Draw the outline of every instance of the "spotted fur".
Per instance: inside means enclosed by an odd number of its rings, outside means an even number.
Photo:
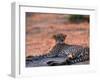
[[[60,63],[56,61],[50,61],[46,63],[49,65],[59,65],[70,64],[74,64],[80,62],[86,61],[89,60],[89,48],[87,47],[85,48],[81,46],[77,45],[69,45],[65,43],[64,42],[65,36],[62,35],[64,34],[59,34],[55,36],[57,42],[56,43],[56,44],[50,52],[51,53],[55,54],[55,52],[58,56],[61,55],[66,55],[66,60],[65,61]]]

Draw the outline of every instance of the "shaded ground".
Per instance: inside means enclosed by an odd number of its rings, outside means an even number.
[[[47,62],[52,61],[58,61],[59,63],[64,61],[66,58],[61,57],[59,58],[46,58],[38,60],[34,60],[33,62],[28,62],[28,64],[26,64],[26,67],[37,67],[44,66],[48,66]],[[89,61],[83,61],[85,62],[81,62],[73,64],[74,65],[78,65],[89,64]],[[68,64],[68,66],[69,66],[69,65]]]

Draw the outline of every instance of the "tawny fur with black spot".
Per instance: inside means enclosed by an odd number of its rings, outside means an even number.
[[[84,48],[84,47],[77,45],[69,45],[65,43],[64,42],[64,41],[66,37],[66,35],[62,34],[56,34],[58,35],[54,35],[53,37],[55,40],[56,41],[56,45],[54,46],[50,52],[50,53],[55,54],[55,53],[59,55],[57,56],[64,54],[66,55],[66,60],[60,63],[58,60],[58,62],[56,61],[50,61],[46,63],[51,66],[58,65],[73,64],[80,62],[81,62],[89,60],[89,48],[87,47]]]

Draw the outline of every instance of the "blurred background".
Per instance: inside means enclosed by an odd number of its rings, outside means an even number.
[[[65,38],[65,43],[70,44],[76,45],[80,45],[84,47],[88,46],[89,48],[89,27],[90,29],[89,20],[89,15],[85,15],[63,14],[44,13],[38,13],[26,12],[26,56],[30,56],[41,55],[48,53],[52,48],[55,44],[55,40],[51,37],[54,35],[58,33],[62,33],[67,35],[66,40]]]

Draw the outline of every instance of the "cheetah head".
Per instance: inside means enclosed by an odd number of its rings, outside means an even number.
[[[66,36],[65,34],[60,33],[58,34],[53,35],[53,39],[55,39],[56,43],[64,43]]]

